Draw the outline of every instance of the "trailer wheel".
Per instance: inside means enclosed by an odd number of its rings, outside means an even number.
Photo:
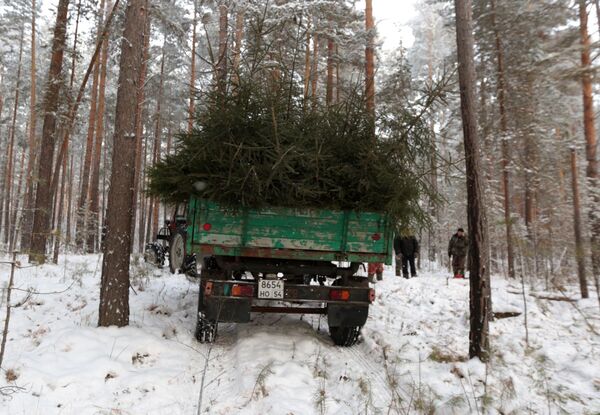
[[[206,319],[199,313],[195,331],[195,336],[197,340],[201,343],[213,343],[216,337],[218,324],[217,322]]]
[[[330,336],[336,346],[348,347],[352,346],[357,343],[360,333],[362,326],[353,326],[351,327],[329,327]]]
[[[186,254],[185,249],[185,235],[183,231],[177,230],[171,237],[169,244],[169,266],[171,273],[175,273],[182,268]]]

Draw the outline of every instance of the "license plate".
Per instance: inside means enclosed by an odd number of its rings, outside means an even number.
[[[258,283],[258,298],[265,299],[284,299],[284,281],[278,280],[260,279]]]

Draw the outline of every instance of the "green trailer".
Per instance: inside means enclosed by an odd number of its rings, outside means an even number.
[[[362,264],[374,262],[392,264],[393,229],[388,216],[382,213],[272,207],[257,209],[225,207],[209,200],[193,198],[189,202],[186,243],[186,250],[203,259],[200,275],[200,289],[196,335],[199,341],[210,342],[214,340],[219,322],[249,322],[252,312],[312,314],[327,315],[331,336],[335,344],[349,346],[355,343],[368,315],[368,308],[375,295],[365,276],[356,275]]]

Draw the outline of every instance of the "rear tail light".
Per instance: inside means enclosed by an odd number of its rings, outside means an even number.
[[[378,233],[376,233],[372,235],[372,239],[375,241],[379,241],[381,239],[381,235]]]
[[[369,292],[369,302],[374,302],[376,294],[375,295],[375,291],[374,289],[370,289]]]
[[[212,295],[213,283],[211,282],[207,282],[204,289],[204,294],[205,296],[209,296]]]
[[[329,293],[330,300],[341,301],[345,301],[349,300],[350,296],[350,292],[349,290],[337,289],[331,289]]]
[[[248,285],[234,284],[232,287],[231,291],[231,295],[237,297],[252,297],[254,293],[254,288],[252,285]]]
[[[206,231],[210,231],[212,229],[212,225],[209,223],[204,223],[203,226],[203,230]]]

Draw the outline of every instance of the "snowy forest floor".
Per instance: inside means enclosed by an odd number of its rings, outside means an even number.
[[[387,268],[383,281],[376,284],[377,296],[359,344],[347,349],[335,347],[328,336],[326,319],[315,316],[255,315],[250,325],[220,324],[218,341],[211,346],[198,343],[193,336],[198,286],[183,277],[137,263],[132,266],[133,284],[130,300],[130,326],[125,328],[97,328],[100,257],[69,255],[58,264],[17,270],[12,304],[21,305],[13,309],[0,384],[0,414],[196,414],[203,375],[202,414],[392,414],[425,413],[456,414],[473,413],[600,414],[600,314],[594,290],[590,299],[571,303],[538,298],[557,294],[526,291],[529,346],[525,344],[524,314],[491,322],[492,359],[487,366],[476,360],[468,361],[468,280],[447,280],[447,271],[422,272],[418,278],[407,280],[395,277],[392,268]],[[495,277],[492,282],[494,312],[524,311],[520,284]],[[0,265],[1,287],[7,286],[9,265]],[[572,298],[577,298],[576,287],[565,287]],[[5,300],[3,295],[0,321],[4,322]]]

